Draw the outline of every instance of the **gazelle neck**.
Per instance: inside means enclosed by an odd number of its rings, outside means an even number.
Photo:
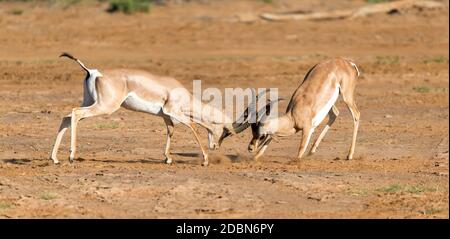
[[[193,103],[192,113],[192,117],[193,121],[197,123],[209,131],[219,136],[222,132],[224,127],[230,128],[232,122],[230,117],[224,113],[222,109],[217,108],[210,104],[205,104],[199,100],[194,98]]]

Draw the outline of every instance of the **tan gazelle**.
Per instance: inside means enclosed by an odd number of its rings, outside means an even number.
[[[67,129],[71,127],[70,163],[75,157],[77,142],[77,124],[82,119],[100,115],[111,114],[122,107],[130,110],[152,114],[163,118],[167,128],[167,134],[166,145],[164,154],[166,163],[173,163],[170,154],[170,144],[174,129],[174,122],[182,123],[191,129],[202,152],[204,158],[202,165],[208,165],[208,156],[194,127],[195,123],[208,130],[209,149],[217,149],[224,139],[230,135],[241,132],[248,127],[248,122],[241,117],[240,123],[231,121],[222,110],[203,104],[201,100],[197,99],[175,79],[168,77],[155,76],[145,71],[139,70],[120,69],[106,70],[101,72],[95,69],[89,69],[79,60],[67,53],[63,53],[61,57],[67,57],[76,61],[87,73],[84,83],[84,95],[81,107],[74,108],[70,114],[63,118],[51,154],[51,158],[55,164],[59,163],[57,154],[63,135]]]
[[[356,80],[360,73],[356,65],[352,62],[343,58],[336,58],[319,63],[309,70],[300,86],[296,89],[291,98],[284,115],[273,118],[270,117],[270,108],[273,107],[273,101],[268,103],[265,107],[258,112],[259,117],[256,123],[251,125],[253,136],[248,148],[250,152],[256,152],[255,159],[259,158],[267,148],[273,136],[289,136],[294,134],[299,131],[302,131],[302,137],[297,157],[299,160],[304,155],[312,134],[316,128],[324,119],[328,115],[329,119],[326,125],[312,147],[310,153],[315,153],[321,141],[335,120],[339,113],[338,109],[334,105],[340,93],[343,100],[349,109],[353,119],[354,124],[352,141],[347,158],[352,159],[353,157],[359,123],[360,113],[356,105],[354,92],[355,90]]]

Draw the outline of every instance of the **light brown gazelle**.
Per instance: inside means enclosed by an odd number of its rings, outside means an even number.
[[[257,122],[251,125],[252,129],[253,137],[249,145],[249,152],[256,152],[255,159],[259,158],[267,148],[273,136],[289,136],[294,134],[299,131],[302,131],[302,138],[297,157],[299,160],[304,155],[312,134],[316,128],[328,114],[329,118],[327,124],[313,145],[310,152],[311,154],[315,153],[321,141],[339,114],[338,110],[334,105],[340,93],[352,116],[354,125],[352,141],[347,158],[352,159],[353,157],[359,123],[360,113],[356,106],[354,94],[355,90],[356,80],[360,73],[356,65],[352,62],[343,58],[336,58],[319,63],[309,70],[300,86],[296,89],[291,98],[284,115],[274,118],[270,118],[270,109],[274,102],[269,102],[258,114],[259,118]]]
[[[167,128],[167,136],[164,154],[166,163],[173,163],[170,154],[170,145],[175,123],[179,122],[191,129],[203,154],[203,165],[208,165],[208,156],[194,127],[195,123],[208,130],[209,149],[217,149],[224,139],[230,135],[241,132],[247,127],[248,123],[240,118],[240,123],[226,123],[231,121],[222,110],[211,106],[202,104],[201,100],[197,99],[174,78],[155,76],[145,71],[139,70],[120,69],[106,70],[101,72],[95,69],[89,69],[79,60],[67,53],[63,53],[60,57],[67,57],[76,61],[87,73],[84,83],[84,95],[81,107],[74,108],[70,114],[63,118],[51,154],[51,158],[55,164],[59,163],[57,153],[64,133],[70,126],[71,130],[70,163],[75,159],[77,140],[77,124],[82,119],[100,115],[111,114],[122,107],[130,110],[152,114],[163,118]]]

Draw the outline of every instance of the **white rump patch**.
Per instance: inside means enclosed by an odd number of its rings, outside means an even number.
[[[93,70],[89,70],[89,77],[85,79],[84,86],[84,91],[83,106],[89,106],[93,104],[97,101],[97,95],[96,88],[95,86],[97,77],[103,77],[103,76],[98,70],[94,69]]]
[[[326,117],[330,110],[337,100],[339,93],[340,85],[337,85],[334,91],[332,96],[328,102],[326,104],[314,117],[312,121],[312,124],[313,128],[317,127],[323,120]]]

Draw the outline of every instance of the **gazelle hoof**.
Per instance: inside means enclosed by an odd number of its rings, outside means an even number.
[[[163,161],[167,164],[172,164],[172,162],[173,162],[171,158],[167,158]]]
[[[203,157],[203,161],[204,160],[202,164],[200,165],[204,166],[208,166],[209,165],[209,161],[208,160],[209,157],[206,153]]]
[[[55,164],[59,164],[60,163],[58,159],[50,157],[50,158],[53,162]]]

